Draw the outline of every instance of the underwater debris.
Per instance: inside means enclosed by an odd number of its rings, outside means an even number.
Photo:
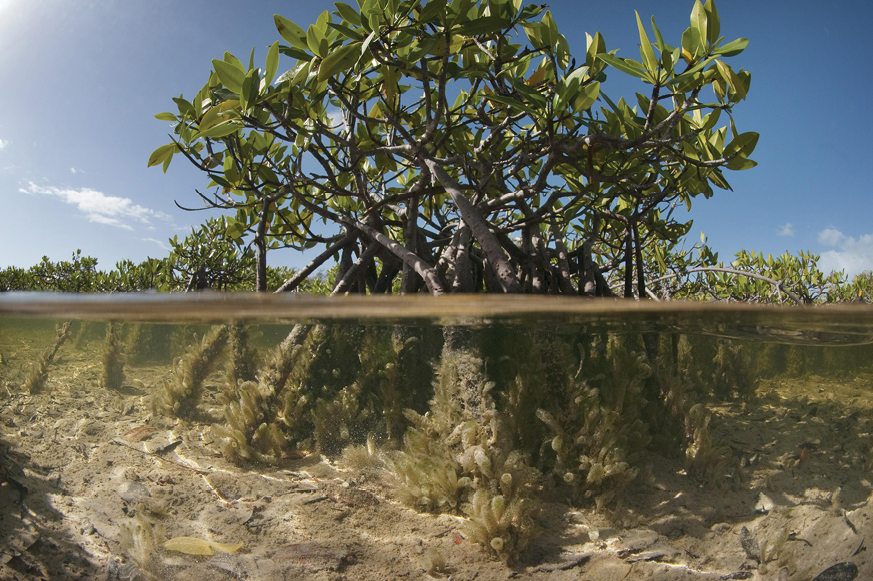
[[[813,579],[813,581],[853,581],[857,576],[859,572],[857,565],[848,561],[846,562],[838,563],[829,567]]]
[[[740,532],[740,543],[748,559],[753,560],[759,563],[762,561],[761,550],[757,539],[755,535],[749,531],[747,527],[743,526]]]
[[[100,382],[101,387],[117,389],[121,387],[125,379],[124,369],[126,361],[122,339],[122,332],[123,324],[118,322],[109,322],[107,326],[106,338],[104,344],[102,354],[102,366],[103,370]]]
[[[229,325],[215,326],[202,339],[199,343],[190,347],[184,356],[174,364],[173,377],[170,382],[164,381],[160,392],[156,395],[153,403],[156,410],[181,418],[188,418],[192,417],[202,394],[203,382],[212,369],[225,344],[228,335]]]
[[[57,328],[56,336],[56,341],[53,347],[46,348],[34,363],[22,387],[27,393],[34,394],[40,393],[44,388],[48,378],[49,368],[53,361],[58,351],[65,342],[70,336],[70,332],[71,322],[66,322]]]

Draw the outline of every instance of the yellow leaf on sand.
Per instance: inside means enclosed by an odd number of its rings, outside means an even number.
[[[222,552],[229,553],[235,552],[243,546],[243,541],[236,544],[228,544],[222,543],[190,537],[176,537],[165,542],[163,546],[167,550],[180,552],[192,555],[205,555],[210,556],[214,554],[214,550],[218,550]]]

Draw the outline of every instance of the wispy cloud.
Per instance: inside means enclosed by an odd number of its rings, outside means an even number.
[[[83,173],[85,173],[80,170],[78,170],[74,167],[70,167],[70,171],[72,174]]]
[[[0,150],[4,149],[4,148],[10,144],[10,141],[0,139]]]
[[[114,226],[129,230],[134,230],[128,222],[135,221],[145,225],[150,225],[152,219],[170,220],[170,216],[162,212],[152,210],[136,204],[131,199],[107,195],[101,192],[87,188],[73,189],[65,189],[48,186],[40,186],[30,182],[28,187],[19,189],[21,193],[50,195],[59,198],[64,202],[75,206],[92,222]]]
[[[833,270],[844,270],[850,278],[855,275],[867,270],[873,270],[873,234],[866,234],[856,238],[844,235],[841,231],[834,228],[828,228],[821,231],[817,238],[818,242],[827,247],[833,247],[837,249],[822,251],[819,266],[823,272],[829,272]]]
[[[795,229],[791,223],[787,223],[780,227],[777,232],[778,236],[791,237],[795,237]]]
[[[166,251],[170,250],[169,246],[167,246],[166,242],[153,238],[142,238],[142,241],[151,242],[157,245],[162,249]]]

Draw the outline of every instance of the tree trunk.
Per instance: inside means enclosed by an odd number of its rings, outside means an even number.
[[[404,242],[407,249],[411,252],[420,256],[418,249],[418,202],[419,198],[415,196],[407,203],[404,220],[405,224],[404,231]],[[416,292],[418,275],[410,264],[404,263],[400,290],[401,294],[410,294]]]
[[[435,160],[428,158],[424,162],[452,199],[464,221],[470,227],[472,234],[476,239],[488,261],[494,268],[503,292],[508,293],[520,293],[522,290],[509,259],[500,245],[495,235],[491,232],[487,223],[470,201],[462,192],[459,186]]]
[[[555,242],[555,246],[558,253],[558,271],[559,277],[558,282],[562,294],[569,296],[575,295],[575,290],[572,286],[570,278],[570,272],[568,252],[563,240],[563,236],[560,232],[556,224],[552,224],[551,229]]]
[[[256,284],[256,290],[259,292],[267,292],[266,258],[267,250],[265,242],[261,239],[255,241],[257,251]]]
[[[624,258],[625,262],[624,298],[633,298],[633,254],[632,235],[629,227],[626,232],[625,245],[625,254]]]
[[[353,263],[351,254],[352,250],[355,245],[349,243],[343,250],[337,271],[335,286],[331,293],[334,294],[346,278],[346,275],[351,268]],[[348,285],[350,281],[345,284]]]
[[[466,224],[462,222],[459,228],[459,237],[456,254],[454,258],[454,279],[451,291],[453,293],[472,293],[475,289],[472,268],[469,251],[469,247],[471,240],[471,233],[470,229]]]
[[[269,220],[269,212],[270,200],[265,200],[263,205],[254,240],[256,251],[256,288],[257,292],[267,292],[266,261],[267,246],[266,243],[266,233]]]
[[[597,287],[594,270],[595,266],[592,257],[591,242],[585,241],[582,246],[582,254],[580,258],[579,291],[580,295],[593,297],[596,296]]]
[[[642,254],[642,248],[639,233],[638,225],[635,221],[632,227],[634,239],[635,252],[635,256],[637,275],[638,295],[641,300],[646,296],[646,291],[644,273]]]
[[[354,240],[354,234],[347,234],[334,244],[328,247],[328,248],[299,271],[291,278],[280,286],[275,292],[289,292],[295,290],[300,283],[338,251]]]
[[[379,250],[381,246],[378,242],[373,241],[368,245],[366,249],[348,269],[342,278],[338,282],[331,294],[331,296],[342,294],[354,290],[353,284],[360,281],[361,274],[365,274],[367,268]]]

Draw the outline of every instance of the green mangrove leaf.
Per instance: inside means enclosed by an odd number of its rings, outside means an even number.
[[[486,97],[488,100],[507,105],[513,108],[527,113],[536,119],[539,115],[537,111],[515,99],[506,96],[496,95],[487,95]]]
[[[755,132],[746,132],[736,136],[725,148],[723,154],[726,157],[736,154],[740,157],[747,158],[754,150],[757,144],[759,138],[759,134]]]
[[[172,157],[172,155],[178,151],[178,147],[175,143],[171,143],[159,147],[153,151],[149,158],[147,167],[151,167],[163,163],[167,157]]]
[[[225,137],[242,129],[244,125],[242,121],[225,121],[195,135],[195,138],[211,138],[216,139]]]
[[[271,85],[278,69],[279,59],[279,42],[275,41],[271,46],[268,51],[266,62],[265,82],[266,86]]]
[[[361,43],[356,42],[346,45],[344,45],[333,51],[324,58],[319,68],[318,75],[318,82],[322,82],[338,73],[351,67],[356,63],[360,55],[359,47]]]
[[[578,113],[586,110],[590,108],[598,98],[600,91],[600,83],[595,81],[584,87],[576,98],[573,104],[574,110]]]
[[[713,54],[721,56],[730,57],[735,56],[743,52],[749,43],[748,39],[744,38],[740,38],[720,47],[713,52]]]
[[[717,9],[713,0],[707,0],[703,8],[706,18],[706,37],[707,41],[710,45],[714,45],[718,40],[720,32],[720,21]]]
[[[637,21],[640,40],[640,50],[644,65],[651,75],[655,75],[658,69],[658,60],[655,55],[651,44],[640,18],[639,13],[635,11]]]
[[[609,65],[621,71],[641,79],[645,79],[646,77],[645,71],[636,68],[625,63],[625,59],[604,53],[597,54],[597,57]]]
[[[299,26],[293,22],[275,13],[274,18],[274,22],[277,29],[282,38],[288,42],[291,46],[304,51],[308,51],[309,47],[307,43],[307,33]]]
[[[233,65],[222,60],[213,59],[212,63],[216,73],[223,86],[232,92],[238,94],[242,91],[242,84],[245,78],[245,73],[241,70]]]
[[[505,19],[495,16],[487,16],[467,22],[463,24],[454,31],[459,34],[469,36],[475,36],[488,34],[502,30],[508,27],[510,23]]]
[[[334,4],[340,17],[345,21],[355,26],[360,26],[362,22],[361,21],[360,14],[354,7],[342,2],[335,2]]]

